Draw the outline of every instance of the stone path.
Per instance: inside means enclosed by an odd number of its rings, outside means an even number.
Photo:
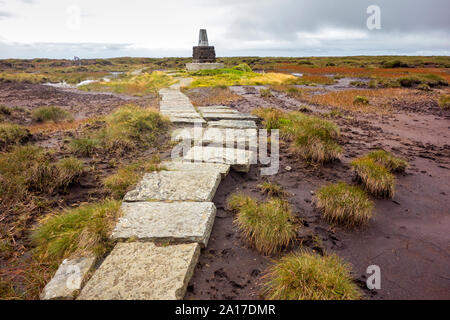
[[[181,79],[180,83],[174,85],[169,88],[160,90],[160,112],[169,118],[179,128],[173,131],[172,140],[179,141],[190,137],[193,144],[187,152],[177,159],[162,163],[165,170],[146,174],[136,188],[126,194],[121,208],[123,213],[112,233],[111,238],[119,242],[81,290],[84,279],[94,263],[93,258],[65,261],[41,295],[41,299],[71,299],[76,291],[81,289],[78,299],[85,300],[136,299],[148,300],[169,299],[182,299],[199,257],[201,247],[206,247],[213,225],[216,212],[216,207],[212,201],[221,179],[228,174],[230,167],[237,171],[248,172],[254,153],[249,150],[249,142],[256,141],[257,131],[253,116],[240,113],[226,106],[214,106],[195,108],[187,97],[180,90],[180,86],[187,84],[189,79]],[[80,281],[69,290],[67,284],[74,272],[67,272],[68,267],[79,271]]]

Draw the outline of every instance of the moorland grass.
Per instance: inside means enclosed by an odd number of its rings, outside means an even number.
[[[360,299],[362,295],[357,286],[353,281],[351,277],[351,267],[335,254],[320,256],[316,254],[304,252],[290,254],[282,258],[269,268],[264,276],[264,284],[263,295],[266,299],[275,300],[353,300]]]
[[[444,94],[439,97],[438,104],[440,108],[446,110],[450,109],[450,94]]]
[[[392,173],[397,173],[404,172],[409,165],[407,161],[401,158],[397,157],[391,153],[380,149],[381,150],[376,150],[369,153],[367,155],[368,158],[373,160],[377,163],[383,166],[387,169]]]
[[[253,72],[249,66],[245,64],[242,64],[235,67],[211,70],[202,70],[190,73],[190,76],[194,78],[188,88],[204,87],[227,86],[231,86],[238,85],[236,86],[249,85],[266,85],[293,84],[297,83],[298,79],[297,77],[287,74],[269,72],[271,73],[259,73]]]
[[[340,131],[338,126],[332,122],[312,115],[307,115],[300,112],[296,112],[284,113],[280,110],[271,108],[258,108],[252,112],[263,119],[263,124],[267,130],[280,129],[280,137],[292,142],[292,148],[295,152],[306,160],[316,163],[324,163],[332,161],[339,158],[342,152],[342,148],[338,145],[337,141],[340,136]]]
[[[70,141],[69,146],[70,150],[74,153],[83,156],[89,156],[98,151],[104,151],[116,153],[122,153],[128,150],[133,150],[139,147],[153,147],[157,146],[161,139],[168,131],[170,125],[170,121],[162,116],[159,112],[151,109],[144,109],[134,105],[126,105],[117,109],[111,114],[103,118],[105,126],[97,131],[86,133],[85,136],[76,138]]]
[[[356,96],[354,99],[353,103],[356,104],[360,104],[365,105],[369,104],[369,100],[366,97],[362,96]]]
[[[386,168],[384,166],[377,163],[374,160],[367,157],[364,157],[353,160],[351,164],[356,174],[358,179],[362,184],[368,192],[375,196],[388,198],[392,198],[395,194],[395,176]]]
[[[281,199],[273,198],[263,202],[257,202],[256,200],[241,194],[235,194],[230,197],[228,201],[228,205],[232,210],[236,212],[235,222],[246,241],[251,245],[259,252],[267,255],[279,253],[282,249],[295,240],[297,226],[294,222],[294,217],[288,203]]]
[[[266,181],[258,185],[258,189],[264,194],[270,197],[274,197],[283,199],[284,198],[289,194],[284,190],[282,186],[277,183],[273,182]]]
[[[51,155],[41,148],[33,146],[16,146],[9,152],[0,155],[0,195],[6,199],[16,199],[25,196],[28,191],[37,194],[51,194],[56,191],[64,191],[71,183],[75,182],[83,173],[83,165],[79,160],[72,158],[62,159],[55,162]]]
[[[351,186],[343,182],[337,183],[322,187],[316,193],[316,204],[318,209],[322,211],[324,217],[328,222],[342,225],[350,228],[360,226],[366,224],[371,219],[374,206],[372,202],[363,190],[356,186]]]
[[[106,200],[102,202],[91,204],[86,204],[74,209],[67,209],[57,213],[48,216],[41,220],[38,226],[32,233],[32,238],[35,245],[35,252],[40,260],[50,260],[61,259],[78,256],[84,256],[92,254],[99,255],[104,254],[110,246],[109,236],[120,214],[120,208],[121,202],[113,200]]]
[[[122,94],[126,94],[140,96],[152,94],[157,94],[160,89],[171,85],[177,82],[172,77],[163,72],[157,71],[150,73],[143,73],[138,75],[128,74],[118,79],[114,79],[110,81],[106,81],[94,82],[77,88],[84,91],[107,91]]]
[[[261,96],[261,97],[266,98],[270,98],[274,97],[274,96],[270,89],[268,89],[262,88],[262,90],[261,88],[259,92]]]
[[[8,107],[3,105],[0,105],[0,114],[7,115],[11,115],[12,111],[11,108]]]
[[[149,172],[165,170],[165,168],[160,165],[160,160],[155,158],[149,161],[143,162],[138,162],[128,165],[119,168],[116,173],[109,176],[104,180],[104,185],[106,189],[111,194],[114,199],[122,199],[132,186],[136,185],[142,176],[142,172]]]
[[[9,146],[19,144],[25,142],[29,138],[30,134],[29,130],[19,125],[8,123],[0,123],[0,150],[5,149]]]
[[[49,121],[58,122],[68,120],[73,120],[73,118],[72,114],[61,108],[56,106],[44,106],[46,107],[41,107],[32,111],[32,116],[34,120],[41,122],[45,122]]]
[[[98,146],[99,146],[99,142],[97,139],[85,138],[75,138],[71,140],[70,141],[68,147],[71,152],[76,155],[86,157],[92,156],[95,152]]]

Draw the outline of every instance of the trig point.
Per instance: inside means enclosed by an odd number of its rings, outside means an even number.
[[[209,69],[217,69],[225,67],[223,63],[216,63],[216,58],[214,46],[209,46],[208,38],[206,29],[201,29],[199,35],[199,39],[198,46],[193,46],[193,63],[187,63],[186,67],[188,71],[193,71]]]

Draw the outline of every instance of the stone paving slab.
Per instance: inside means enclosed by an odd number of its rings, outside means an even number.
[[[258,118],[252,115],[241,113],[228,113],[208,112],[202,112],[202,117],[206,120],[222,120],[220,119],[227,120],[254,120]]]
[[[219,120],[217,121],[210,121],[208,122],[208,126],[214,128],[224,128],[243,129],[257,129],[256,123],[253,121],[232,120]]]
[[[88,273],[92,267],[95,261],[95,257],[82,257],[84,258],[71,259],[71,260],[65,259],[60,265],[56,273],[49,283],[44,288],[40,296],[40,300],[70,300],[74,299],[74,294],[81,289],[81,286]]]
[[[200,247],[197,243],[162,246],[158,246],[152,243],[132,242],[134,243],[118,243],[83,289],[77,300],[172,300],[183,299],[185,294],[188,283],[193,274],[200,252]]]
[[[217,188],[221,180],[221,176],[219,172],[211,170],[200,173],[193,171],[164,171],[149,173],[145,174],[143,178],[136,188],[125,195],[124,200],[128,202],[149,201],[212,201]]]
[[[181,124],[190,125],[194,125],[196,124],[201,125],[206,124],[206,121],[204,119],[190,118],[184,118],[172,116],[170,116],[170,121],[174,123],[179,125]]]
[[[226,106],[209,106],[205,107],[197,107],[197,108],[199,112],[212,113],[214,112],[219,113],[238,113],[238,111]]]
[[[126,239],[133,238],[146,241],[165,241],[187,243],[194,242],[199,243],[204,247],[207,245],[214,221],[216,212],[216,208],[212,202],[174,202],[170,203],[162,202],[138,202],[130,203],[124,202],[121,208],[124,215],[119,221],[112,233],[111,238],[116,239]]]
[[[207,171],[216,171],[220,173],[224,177],[229,173],[230,165],[226,164],[216,163],[197,163],[178,161],[166,161],[161,163],[163,167],[170,171],[198,171],[202,172]]]
[[[200,115],[200,114],[193,112],[179,112],[163,111],[161,113],[170,117],[179,118],[183,118],[198,119],[202,119],[202,117]]]
[[[218,147],[210,147],[194,146],[186,154],[183,159],[184,161],[205,162],[230,164],[235,171],[244,172],[249,172],[251,162],[254,155],[253,152],[241,149],[234,148]]]
[[[188,112],[189,113],[196,113],[195,109],[192,107],[160,107],[160,112],[169,112],[173,113],[175,112],[184,113]]]
[[[190,128],[180,128],[173,131],[172,136],[172,141],[182,141],[187,139],[191,139],[194,143],[211,144],[220,146],[224,146],[231,143],[232,144],[237,143],[239,147],[240,145],[247,146],[252,142],[257,143],[257,129],[231,129],[209,128],[200,129]]]

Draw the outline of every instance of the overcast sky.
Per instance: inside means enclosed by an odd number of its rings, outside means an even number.
[[[0,58],[72,58],[77,55],[83,58],[129,56],[159,57],[170,56],[192,56],[192,46],[197,43],[200,28],[207,28],[210,43],[215,46],[217,56],[324,56],[397,54],[420,55],[450,55],[450,0],[270,0],[119,0],[0,0]],[[369,30],[367,26],[367,8],[371,5],[377,5],[381,12],[381,29]]]

